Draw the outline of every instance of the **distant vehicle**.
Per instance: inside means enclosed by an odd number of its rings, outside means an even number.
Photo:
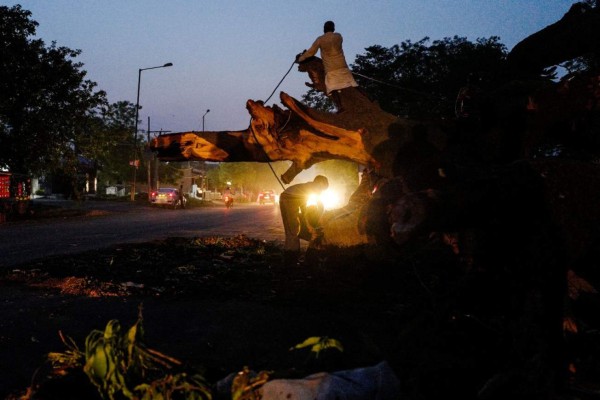
[[[277,201],[277,197],[273,190],[266,190],[261,192],[260,192],[258,196],[258,203],[261,205],[269,203],[274,205]]]
[[[152,204],[161,205],[171,206],[175,209],[180,206],[179,201],[179,190],[175,188],[159,188],[158,191],[151,192],[151,197],[150,201]],[[186,196],[183,196],[184,207],[187,202]]]

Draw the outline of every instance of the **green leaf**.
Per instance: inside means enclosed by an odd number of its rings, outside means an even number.
[[[319,343],[322,339],[321,337],[310,337],[305,340],[305,341],[301,343],[296,345],[289,350],[291,350],[304,348],[310,346],[314,346],[314,345]]]
[[[311,352],[315,353],[315,357],[318,358],[320,353],[324,350],[330,348],[334,348],[343,353],[343,348],[342,344],[338,340],[329,338],[326,336],[323,337],[310,337],[303,342],[291,348],[290,350],[300,349],[302,348],[311,347]]]

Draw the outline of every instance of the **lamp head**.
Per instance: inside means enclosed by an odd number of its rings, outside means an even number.
[[[174,65],[170,62],[165,64],[164,63],[163,67],[169,67]]]

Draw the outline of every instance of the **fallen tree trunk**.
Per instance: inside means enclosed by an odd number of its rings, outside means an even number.
[[[391,168],[396,154],[401,145],[410,139],[411,132],[424,126],[422,122],[394,120],[385,129],[375,126],[370,128],[360,127],[352,128],[342,124],[335,124],[330,121],[315,118],[314,113],[283,92],[280,99],[290,110],[283,110],[276,106],[270,107],[251,100],[246,103],[252,118],[249,129],[238,131],[210,132],[184,132],[161,135],[151,141],[150,149],[156,152],[160,161],[182,161],[197,160],[221,162],[239,162],[250,161],[255,162],[292,161],[292,166],[282,177],[284,183],[290,183],[297,174],[319,162],[334,159],[346,160],[377,169],[384,176],[392,177],[394,173]],[[395,134],[390,138],[389,129]]]

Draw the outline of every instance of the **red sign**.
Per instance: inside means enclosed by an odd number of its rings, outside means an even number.
[[[9,198],[10,196],[10,175],[0,175],[0,198]]]

